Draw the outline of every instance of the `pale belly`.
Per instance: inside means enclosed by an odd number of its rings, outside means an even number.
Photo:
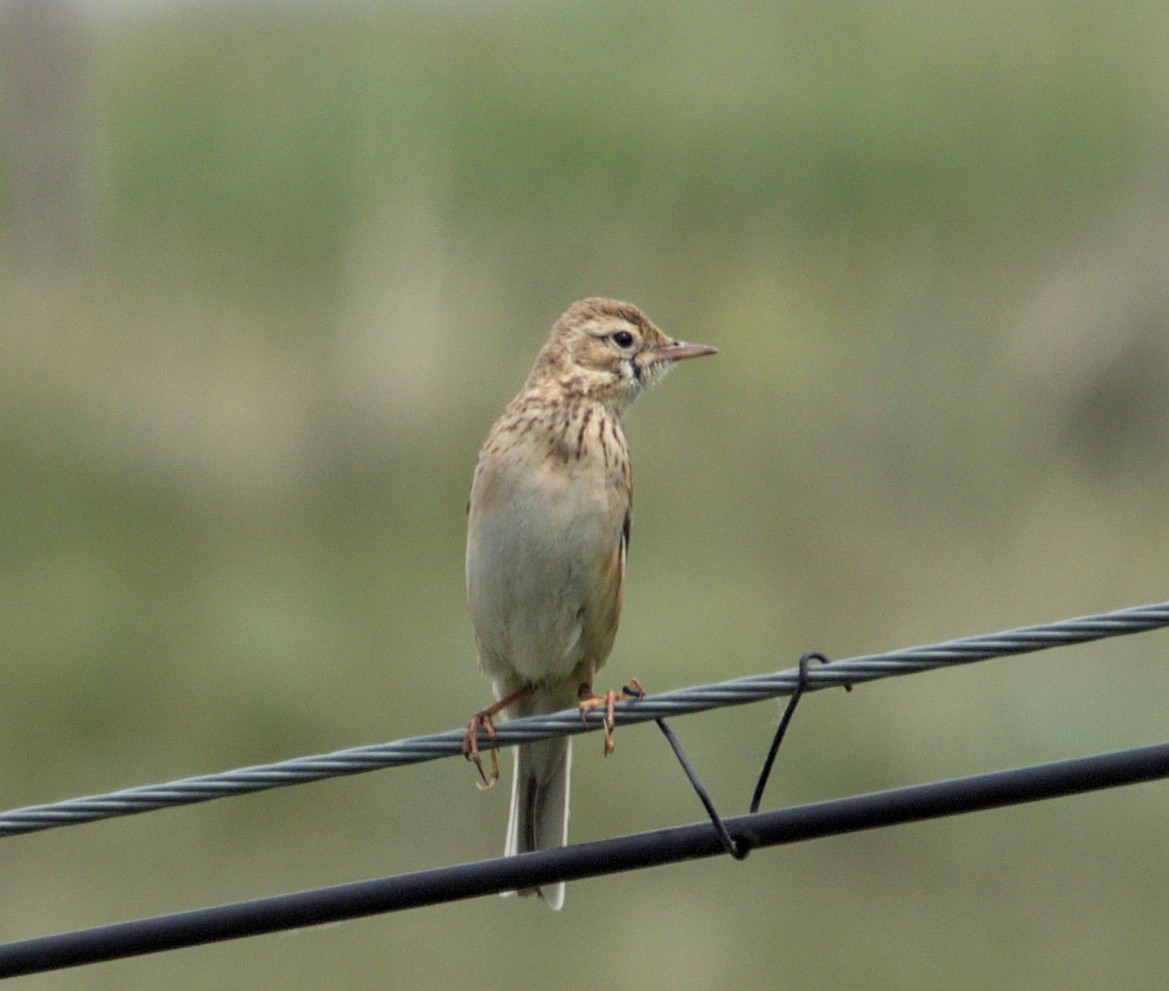
[[[621,575],[613,575],[614,557],[619,551],[621,520],[613,520],[607,504],[565,500],[513,498],[507,505],[471,515],[467,553],[468,601],[484,670],[492,678],[546,684],[582,676],[586,681],[604,662],[612,646],[619,605]]]

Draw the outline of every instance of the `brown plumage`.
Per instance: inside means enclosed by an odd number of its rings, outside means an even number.
[[[492,681],[497,702],[476,715],[468,726],[463,750],[476,762],[488,788],[498,775],[493,750],[491,776],[483,771],[478,752],[479,727],[492,734],[491,717],[506,708],[509,718],[553,712],[574,706],[606,705],[611,715],[614,693],[593,696],[593,677],[610,655],[620,616],[633,495],[629,451],[620,416],[631,401],[679,360],[715,353],[715,349],[671,340],[633,305],[600,297],[575,302],[556,322],[523,387],[491,429],[479,453],[468,506],[467,593],[480,668]],[[508,855],[566,843],[571,743],[564,737],[518,746],[506,851]],[[523,894],[540,894],[553,909],[563,904],[563,883]],[[606,734],[606,753],[612,749],[610,720]]]

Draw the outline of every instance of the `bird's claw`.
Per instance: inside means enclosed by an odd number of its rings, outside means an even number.
[[[493,788],[500,775],[498,757],[498,749],[496,741],[496,733],[490,712],[485,710],[474,715],[467,725],[463,735],[462,750],[464,757],[475,765],[482,781],[475,783],[479,789],[485,791]],[[490,775],[484,770],[479,748],[479,731],[482,727],[490,744],[490,754],[491,766]]]
[[[602,695],[594,695],[590,685],[581,685],[578,694],[579,701],[578,706],[582,722],[587,722],[588,712],[595,708],[604,708],[604,754],[607,758],[614,750],[613,734],[615,727],[615,703],[625,697],[642,698],[645,694],[636,678],[631,680],[620,692],[609,690]]]

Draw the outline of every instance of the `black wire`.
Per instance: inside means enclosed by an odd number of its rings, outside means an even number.
[[[0,945],[0,977],[9,977],[353,918],[723,854],[725,849],[710,821],[555,849],[295,893],[31,939]],[[1169,777],[1169,743],[921,785],[726,819],[730,834],[751,848],[796,842],[814,838],[1045,799]]]
[[[798,670],[799,674],[797,684],[786,705],[782,714],[755,786],[749,808],[749,813],[754,813],[758,810],[779,749],[796,708],[803,694],[807,689],[808,666],[813,659],[823,664],[830,663],[825,656],[816,652],[810,652],[801,656],[798,662]],[[846,691],[851,691],[851,685],[844,684]]]
[[[777,755],[797,705],[807,687],[807,673],[810,662],[816,660],[823,664],[830,663],[825,656],[816,652],[809,652],[801,656],[798,662],[798,681],[782,714],[755,786],[748,813],[757,813]],[[750,851],[750,846],[742,841],[738,842],[731,836],[708,793],[686,755],[678,739],[663,718],[658,717],[655,721],[671,747],[679,763],[710,818],[727,853],[737,860],[745,859]],[[851,691],[851,685],[844,684],[846,691]],[[626,694],[633,694],[630,690],[626,688]]]
[[[676,736],[663,719],[659,718],[654,720],[669,743],[679,763],[708,814],[725,851],[737,860],[745,859],[751,849],[747,845],[736,842],[727,829],[723,820],[717,811],[709,794],[701,782]]]

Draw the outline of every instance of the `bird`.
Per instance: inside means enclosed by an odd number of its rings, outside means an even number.
[[[549,713],[578,705],[583,718],[592,707],[605,708],[605,754],[612,752],[613,708],[619,692],[593,693],[594,676],[610,656],[622,607],[624,574],[632,520],[633,490],[629,452],[621,416],[630,403],[678,362],[717,353],[713,347],[674,340],[661,331],[637,306],[613,299],[592,297],[575,302],[557,319],[522,388],[493,425],[480,449],[468,501],[466,590],[479,667],[491,681],[496,702],[472,716],[463,736],[463,754],[476,765],[485,791],[499,776],[492,718],[505,710],[509,719]],[[517,746],[505,851],[508,856],[567,844],[571,741],[564,736]],[[518,892],[539,897],[554,910],[564,903],[562,882]],[[491,745],[491,772],[484,771],[479,748],[480,730]],[[626,692],[641,692],[635,680]]]

